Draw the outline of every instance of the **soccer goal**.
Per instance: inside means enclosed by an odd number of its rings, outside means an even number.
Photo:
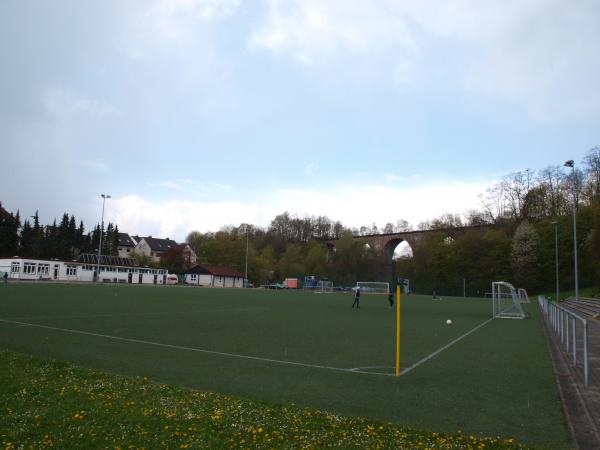
[[[530,301],[527,292],[524,288],[519,288],[517,292],[518,296],[519,299],[521,303],[530,303]]]
[[[495,318],[523,319],[526,317],[521,305],[521,302],[514,286],[509,283],[501,281],[492,283],[493,316]]]
[[[333,291],[333,282],[331,281],[319,280],[316,285],[314,289],[314,292],[319,294],[324,293],[332,293]]]
[[[382,294],[387,295],[389,291],[389,283],[385,282],[356,282],[356,288],[360,287],[361,292],[365,294]]]

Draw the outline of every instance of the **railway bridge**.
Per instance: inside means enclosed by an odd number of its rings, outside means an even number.
[[[381,273],[382,280],[391,280],[393,276],[392,269],[392,265],[394,250],[401,242],[406,241],[412,249],[422,246],[431,238],[441,233],[445,234],[446,238],[453,239],[469,230],[478,230],[491,227],[491,225],[478,225],[472,226],[445,228],[440,228],[427,230],[407,231],[403,232],[353,236],[353,240],[363,242],[373,249],[380,251],[382,256]],[[329,250],[335,251],[336,243],[338,239],[325,240],[325,242]]]

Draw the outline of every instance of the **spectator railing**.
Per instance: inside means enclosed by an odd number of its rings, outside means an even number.
[[[542,296],[538,296],[538,302],[543,313],[545,319],[558,338],[566,352],[572,356],[572,364],[577,367],[578,360],[578,352],[580,352],[582,358],[584,385],[588,387],[589,375],[588,338],[588,329],[587,320],[575,313],[549,300]],[[579,321],[579,326],[576,325]]]

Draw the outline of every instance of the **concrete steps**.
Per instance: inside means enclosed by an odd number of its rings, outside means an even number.
[[[571,297],[564,301],[560,302],[560,305],[574,311],[575,312],[587,319],[591,318],[594,319],[600,319],[600,300],[596,299],[586,298],[580,297],[578,301]]]

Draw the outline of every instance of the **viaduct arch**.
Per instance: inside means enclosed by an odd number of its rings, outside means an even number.
[[[392,264],[394,251],[398,244],[405,241],[413,248],[422,246],[431,238],[441,233],[445,234],[445,237],[453,239],[469,230],[478,230],[491,227],[491,225],[478,225],[474,226],[443,228],[393,233],[353,236],[353,240],[365,243],[382,253],[382,261],[380,274],[381,280],[391,280],[393,275],[392,268]],[[337,239],[325,240],[325,242],[329,250],[335,250]]]

